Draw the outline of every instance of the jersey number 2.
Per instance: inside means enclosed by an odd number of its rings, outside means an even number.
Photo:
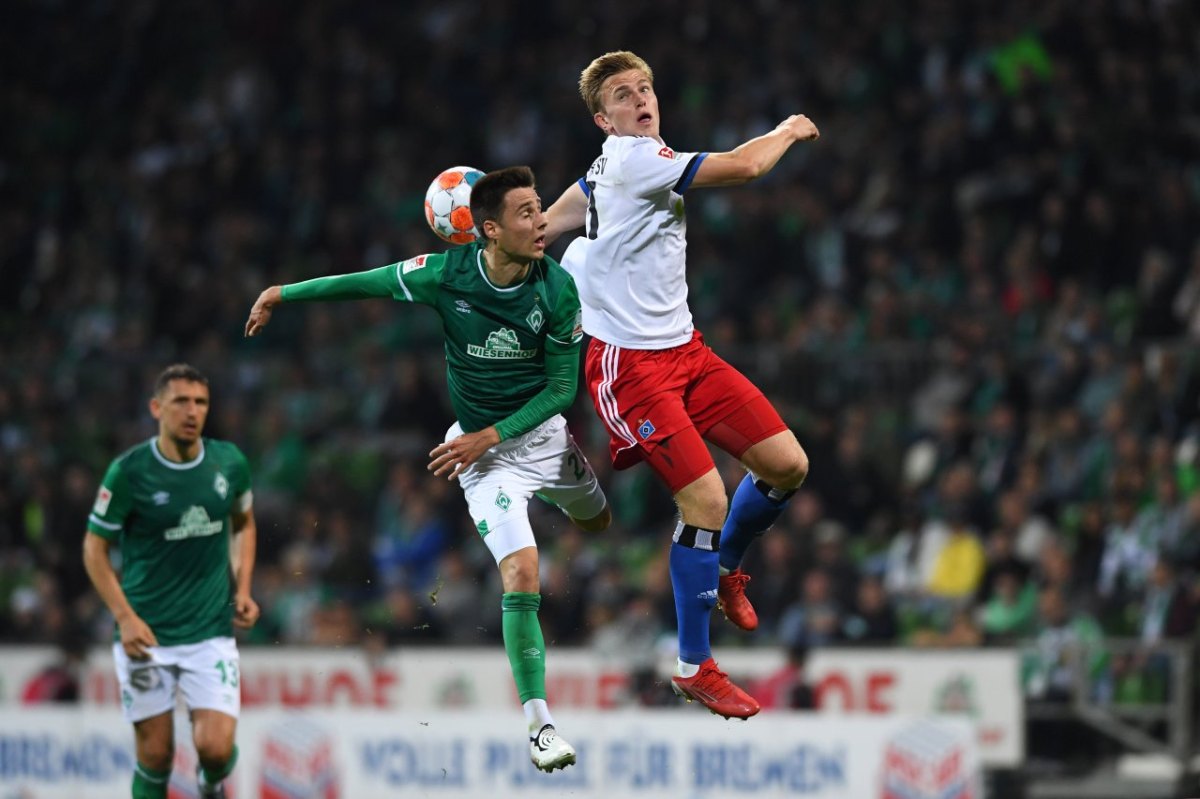
[[[575,480],[581,480],[587,473],[586,468],[582,465],[580,457],[577,452],[573,451],[568,454],[566,459],[568,464],[573,469],[573,475]]]

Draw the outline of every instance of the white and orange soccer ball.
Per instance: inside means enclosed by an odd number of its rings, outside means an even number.
[[[470,195],[472,186],[485,174],[481,171],[467,166],[455,166],[441,172],[429,186],[425,199],[425,213],[427,221],[433,232],[445,241],[455,244],[466,244],[476,240],[480,235],[474,225],[470,210]]]

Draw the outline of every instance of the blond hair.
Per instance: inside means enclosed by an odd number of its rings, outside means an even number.
[[[653,71],[644,59],[629,51],[613,51],[596,58],[582,71],[579,82],[580,93],[591,114],[599,113],[603,110],[602,91],[604,82],[614,75],[631,70],[639,70],[645,73],[649,80],[653,83]]]

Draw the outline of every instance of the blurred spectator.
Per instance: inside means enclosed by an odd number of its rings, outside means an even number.
[[[856,600],[842,622],[840,634],[841,640],[846,643],[868,646],[886,646],[895,643],[899,633],[897,617],[879,578],[872,576],[859,580]]]
[[[945,523],[935,523],[927,527],[923,535],[933,548],[931,569],[926,586],[929,593],[933,597],[958,602],[973,597],[984,574],[986,559],[985,552],[976,532],[968,526],[959,509],[948,511]]]
[[[1027,697],[1047,701],[1068,702],[1073,699],[1076,672],[1086,675],[1094,685],[1102,675],[1108,659],[1103,649],[1103,635],[1098,624],[1088,614],[1069,611],[1062,591],[1058,587],[1044,588],[1038,598],[1038,621],[1035,650],[1028,654],[1023,669],[1023,684]]]
[[[1146,593],[1140,607],[1138,628],[1141,641],[1145,644],[1152,645],[1166,639],[1190,638],[1196,629],[1197,609],[1191,592],[1177,581],[1175,565],[1166,557],[1159,557],[1156,561],[1150,576]]]
[[[1037,595],[1034,585],[1025,579],[1023,571],[1009,567],[995,574],[991,590],[980,612],[980,626],[987,642],[993,644],[1013,644],[1032,630],[1036,613]]]
[[[788,646],[803,646],[809,648],[831,644],[835,641],[842,623],[842,610],[834,596],[830,576],[817,569],[811,569],[804,575],[799,599],[787,608],[779,624],[779,638]]]
[[[1104,551],[1100,567],[1098,590],[1100,596],[1112,603],[1119,603],[1144,587],[1158,553],[1159,541],[1155,536],[1155,529],[1143,527],[1137,523],[1135,500],[1128,490],[1121,490],[1112,497],[1111,521],[1106,531]]]

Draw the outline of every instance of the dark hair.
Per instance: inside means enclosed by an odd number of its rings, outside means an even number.
[[[486,236],[483,236],[483,223],[488,220],[497,221],[502,214],[505,198],[508,192],[514,189],[535,187],[535,180],[533,172],[528,166],[513,166],[489,172],[475,183],[471,190],[470,209],[474,224],[486,244]]]
[[[199,383],[208,386],[208,379],[197,369],[189,364],[183,363],[177,363],[169,366],[160,373],[155,382],[154,391],[154,396],[161,396],[171,381],[180,380]]]

